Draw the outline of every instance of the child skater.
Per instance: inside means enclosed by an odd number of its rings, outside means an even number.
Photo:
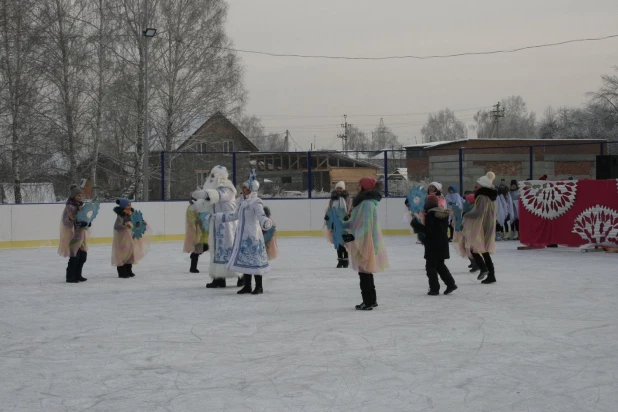
[[[66,271],[66,283],[78,283],[88,280],[82,276],[82,269],[87,259],[87,241],[89,237],[89,224],[85,222],[78,222],[76,217],[78,212],[83,206],[82,192],[81,188],[76,185],[71,185],[69,191],[69,197],[62,215],[60,227],[60,238],[58,250],[59,255],[65,257],[70,257]]]
[[[114,231],[112,249],[112,257],[111,262],[113,266],[116,266],[119,278],[128,278],[136,276],[132,271],[132,265],[137,263],[145,256],[148,251],[150,243],[150,237],[148,231],[139,239],[133,238],[133,225],[131,221],[131,216],[134,211],[131,206],[131,202],[127,199],[120,199],[115,202],[119,205],[113,209],[117,216],[114,226]],[[144,220],[144,224],[148,227]]]
[[[446,296],[458,288],[450,272],[445,264],[445,260],[450,258],[449,251],[448,224],[449,211],[439,206],[439,198],[433,194],[427,197],[424,207],[425,215],[423,224],[418,220],[412,220],[411,224],[416,232],[425,234],[424,244],[425,250],[426,268],[429,285],[428,295],[439,295],[440,285],[438,279],[438,274],[447,287],[444,293]]]
[[[358,194],[353,202],[353,208],[350,218],[343,222],[343,227],[350,234],[344,235],[344,241],[349,242],[350,255],[352,268],[359,273],[361,294],[363,299],[362,303],[356,306],[356,310],[370,310],[378,306],[373,274],[383,271],[389,267],[388,259],[377,214],[377,206],[383,196],[376,189],[376,179],[369,177],[364,177],[359,181]]]
[[[455,224],[457,221],[458,216],[456,216],[456,213],[461,213],[461,212],[455,212],[455,211],[456,209],[460,211],[463,209],[463,200],[461,196],[457,192],[457,187],[453,185],[448,188],[448,193],[445,197],[446,203],[448,208],[454,211],[449,217],[449,241],[453,241],[454,235],[456,230],[455,228]]]
[[[328,206],[327,211],[334,207],[343,210],[346,217],[351,211],[351,200],[348,192],[345,188],[345,182],[341,181],[337,183],[334,191],[332,191]],[[344,245],[340,245],[337,250],[338,260],[337,268],[347,268],[349,265],[349,258],[347,249]],[[328,214],[325,217],[325,233],[331,243],[333,243],[333,222],[329,222]]]
[[[276,259],[278,255],[277,252],[278,251],[276,229],[276,222],[272,219],[271,214],[270,208],[264,206],[264,212],[266,216],[271,219],[272,223],[272,227],[268,230],[263,230],[263,234],[265,237],[265,243],[267,254],[269,261]],[[266,240],[267,233],[271,232],[272,234],[269,240]]]
[[[460,248],[460,253],[464,256],[472,256],[475,260],[481,271],[477,279],[482,280],[483,284],[496,283],[495,270],[490,254],[494,254],[496,245],[495,240],[496,231],[497,209],[496,201],[498,194],[493,185],[495,174],[490,171],[484,176],[480,177],[477,181],[479,187],[475,193],[475,203],[473,209],[466,214],[463,219],[463,241],[458,244]]]
[[[273,225],[272,220],[266,216],[262,201],[258,196],[259,184],[257,180],[250,180],[243,183],[242,188],[242,193],[239,206],[235,211],[217,213],[217,218],[223,222],[238,221],[232,251],[227,267],[230,272],[239,272],[244,274],[244,287],[236,293],[257,295],[263,293],[262,276],[270,271],[269,261],[263,236],[263,231],[269,230]],[[251,291],[252,274],[254,275],[256,284],[255,289]]]
[[[203,229],[202,222],[200,218],[199,201],[205,202],[206,196],[206,192],[202,190],[197,190],[191,193],[191,200],[186,212],[185,237],[183,249],[184,253],[190,253],[190,258],[191,262],[190,269],[190,273],[199,273],[197,266],[200,255],[208,250],[208,232]]]

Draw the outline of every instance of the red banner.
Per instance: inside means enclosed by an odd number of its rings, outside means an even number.
[[[586,245],[618,246],[618,180],[587,180],[571,181],[530,181],[520,182],[519,216],[520,222],[520,240],[522,244],[534,247],[543,247],[553,244],[575,247]]]

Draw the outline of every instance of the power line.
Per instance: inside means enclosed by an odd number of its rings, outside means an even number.
[[[427,115],[435,113],[435,112],[422,112],[410,113],[388,114],[352,114],[348,116],[355,117],[384,117],[407,116],[416,116]],[[257,114],[256,117],[269,117],[292,118],[341,118],[341,115],[279,115]],[[485,109],[489,108],[494,106],[482,106],[478,107],[468,108],[463,109],[451,110],[454,112],[461,112],[465,111]]]
[[[519,52],[526,50],[559,46],[574,43],[609,40],[608,39],[618,38],[618,34],[614,34],[606,36],[593,38],[586,38],[574,39],[558,42],[527,46],[509,49],[494,50],[490,51],[470,52],[465,52],[452,54],[420,56],[414,55],[389,56],[381,57],[327,56],[329,55],[310,55],[296,54],[276,53],[260,51],[239,49],[227,47],[212,46],[215,48],[241,53],[261,55],[276,57],[310,58],[317,59],[346,60],[384,60],[407,59],[425,60],[450,58],[466,56],[481,55],[487,55]]]

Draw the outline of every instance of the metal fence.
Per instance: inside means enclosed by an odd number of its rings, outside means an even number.
[[[550,180],[596,178],[596,156],[610,153],[618,149],[617,142],[592,143],[580,142],[563,144],[497,146],[485,147],[412,147],[402,150],[388,150],[365,152],[350,151],[346,152],[295,152],[253,153],[243,152],[229,153],[161,152],[156,172],[160,178],[150,182],[153,187],[150,199],[155,200],[176,200],[187,199],[191,191],[202,186],[210,168],[218,164],[226,166],[230,173],[230,178],[238,188],[248,177],[251,169],[256,169],[260,186],[260,196],[267,198],[326,198],[339,180],[343,180],[352,194],[356,193],[356,184],[362,176],[372,176],[381,182],[381,189],[386,197],[400,197],[405,195],[411,187],[418,185],[427,186],[432,180],[442,183],[445,193],[449,186],[456,186],[462,191],[472,189],[477,179],[491,169],[496,175],[496,185],[503,181],[508,185],[511,181],[537,179],[545,175]]]

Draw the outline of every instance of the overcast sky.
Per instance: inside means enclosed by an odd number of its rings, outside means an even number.
[[[294,139],[304,150],[308,150],[315,134],[318,148],[341,148],[341,141],[335,137],[346,113],[349,121],[370,134],[382,116],[404,145],[421,141],[420,129],[426,120],[426,115],[393,115],[437,111],[445,107],[455,110],[458,117],[469,125],[475,110],[461,110],[494,105],[501,98],[520,94],[539,118],[547,106],[580,106],[586,99],[585,93],[599,88],[601,75],[610,73],[618,63],[618,38],[599,42],[583,43],[505,54],[419,61],[414,60],[355,61],[285,58],[240,54],[245,64],[245,85],[249,92],[248,113],[260,116],[268,132],[282,132],[289,129]],[[582,38],[618,34],[618,0],[521,0],[517,1],[483,0],[470,1],[452,0],[430,1],[392,0],[371,1],[365,0],[228,0],[230,6],[227,30],[237,48],[270,52],[350,56],[429,55],[502,49]]]

